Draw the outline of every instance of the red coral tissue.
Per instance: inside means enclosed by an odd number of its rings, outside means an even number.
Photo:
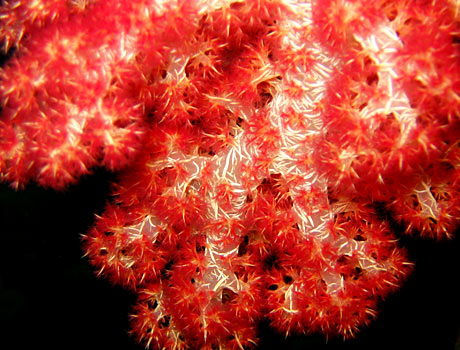
[[[451,238],[460,221],[460,30],[459,5],[456,1],[272,0],[223,1],[111,1],[6,1],[0,10],[2,48],[12,56],[0,70],[0,179],[19,189],[32,180],[48,188],[63,189],[99,165],[119,173],[111,201],[83,239],[84,250],[100,274],[138,294],[132,317],[132,334],[151,349],[246,349],[258,346],[257,324],[265,318],[282,334],[317,332],[332,336],[352,337],[377,315],[377,303],[399,287],[413,268],[392,227],[375,209],[378,202],[407,233],[439,239]]]

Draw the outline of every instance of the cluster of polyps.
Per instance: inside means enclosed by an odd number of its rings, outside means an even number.
[[[460,80],[458,6],[454,2],[326,0],[322,1],[166,2],[139,0],[129,2],[27,1],[6,3],[0,17],[5,48],[16,46],[14,57],[1,69],[0,92],[3,102],[0,136],[0,177],[17,187],[32,179],[46,186],[61,188],[97,164],[121,170],[112,201],[83,240],[90,261],[114,282],[135,290],[140,297],[131,322],[137,338],[153,348],[243,349],[257,344],[256,323],[266,316],[280,332],[319,332],[350,337],[375,315],[377,301],[399,286],[412,267],[387,223],[375,213],[375,203],[385,207],[411,233],[441,238],[450,236],[459,222],[460,155],[459,136]]]

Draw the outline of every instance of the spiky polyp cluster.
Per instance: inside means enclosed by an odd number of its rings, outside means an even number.
[[[282,333],[316,331],[332,335],[351,336],[374,315],[377,300],[398,286],[410,267],[404,252],[399,249],[386,223],[378,221],[370,205],[354,203],[349,198],[329,199],[325,182],[311,166],[312,140],[321,134],[321,116],[316,109],[335,60],[319,55],[319,44],[304,41],[311,24],[310,6],[296,8],[307,21],[291,37],[283,35],[301,14],[277,3],[246,2],[233,4],[206,13],[197,21],[188,52],[173,53],[158,79],[148,85],[151,123],[141,153],[121,177],[115,192],[115,200],[85,239],[86,248],[94,264],[115,282],[139,290],[140,298],[133,317],[133,333],[146,344],[163,348],[249,348],[257,342],[256,325],[262,316],[267,316]],[[307,56],[300,59],[292,57],[301,53]]]
[[[412,267],[386,222],[374,213],[373,201],[383,202],[410,231],[437,237],[450,236],[459,221],[459,60],[456,10],[450,2],[329,0],[308,2],[255,0],[242,2],[182,1],[159,4],[143,0],[120,4],[116,1],[93,2],[53,7],[51,2],[28,2],[8,5],[10,12],[0,16],[2,21],[18,23],[16,29],[0,32],[7,42],[18,45],[17,54],[1,72],[0,92],[3,100],[0,175],[17,186],[32,178],[47,186],[61,187],[98,163],[113,169],[128,164],[115,186],[113,201],[84,239],[86,252],[101,274],[139,294],[132,320],[133,334],[150,347],[162,349],[246,349],[257,343],[256,325],[265,316],[279,332],[321,332],[328,335],[352,336],[375,315],[377,302],[399,286]],[[433,41],[421,47],[416,39],[423,34]]]
[[[10,1],[0,8],[0,21],[5,25],[0,31],[6,50],[10,45],[17,44],[15,55],[0,71],[0,98],[2,102],[2,117],[0,121],[0,178],[11,183],[16,189],[32,179],[46,187],[61,188],[77,179],[95,165],[102,165],[112,170],[121,168],[130,160],[139,148],[145,129],[144,123],[145,109],[141,95],[148,79],[154,79],[154,67],[159,67],[172,47],[167,43],[174,43],[180,35],[175,32],[177,25],[188,27],[189,16],[179,19],[172,10],[165,19],[152,1],[139,1],[120,4],[115,1],[96,1],[83,6],[85,2],[54,1]],[[187,15],[187,7],[183,5],[181,16]]]
[[[318,141],[315,163],[328,180],[328,184],[334,192],[385,202],[398,220],[407,226],[407,232],[440,238],[450,237],[460,221],[458,197],[459,172],[458,149],[460,122],[460,80],[458,2],[455,7],[444,1],[404,1],[368,2],[332,0],[317,2],[316,16],[320,29],[327,29],[320,37],[343,57],[344,62],[333,76],[328,88],[323,118],[327,132]],[[345,13],[349,31],[342,31],[341,23],[334,14]],[[366,20],[358,20],[362,15]]]

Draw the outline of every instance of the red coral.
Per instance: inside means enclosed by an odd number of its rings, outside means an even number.
[[[31,181],[60,190],[97,166],[119,171],[112,200],[91,230],[83,236],[83,245],[91,263],[114,283],[127,287],[139,295],[132,319],[132,332],[137,340],[155,349],[243,349],[257,346],[257,323],[264,317],[281,333],[319,332],[327,335],[352,337],[376,316],[378,302],[400,286],[413,267],[386,219],[375,211],[376,200],[409,233],[438,238],[451,237],[460,222],[459,82],[458,19],[450,2],[329,0],[304,3],[254,0],[240,2],[185,1],[161,2],[138,0],[127,3],[112,1],[29,1],[7,3],[0,13],[0,22],[7,25],[0,32],[5,50],[15,46],[16,51],[0,71],[0,98],[3,104],[0,125],[0,179],[18,188]]]

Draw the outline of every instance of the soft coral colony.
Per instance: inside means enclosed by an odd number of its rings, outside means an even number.
[[[41,1],[6,1],[0,12],[2,47],[15,52],[1,69],[0,178],[18,189],[31,181],[60,190],[97,166],[120,171],[111,202],[82,241],[90,260],[103,275],[139,294],[132,318],[132,330],[137,339],[153,349],[246,349],[257,345],[257,324],[264,316],[280,333],[313,332],[351,337],[376,315],[376,303],[399,287],[413,266],[388,223],[375,211],[377,202],[410,234],[442,239],[451,237],[460,222],[460,130],[459,126],[460,88],[460,3],[453,1],[390,1],[328,0],[306,2],[250,0],[242,2],[216,1],[77,1],[45,0]]]

